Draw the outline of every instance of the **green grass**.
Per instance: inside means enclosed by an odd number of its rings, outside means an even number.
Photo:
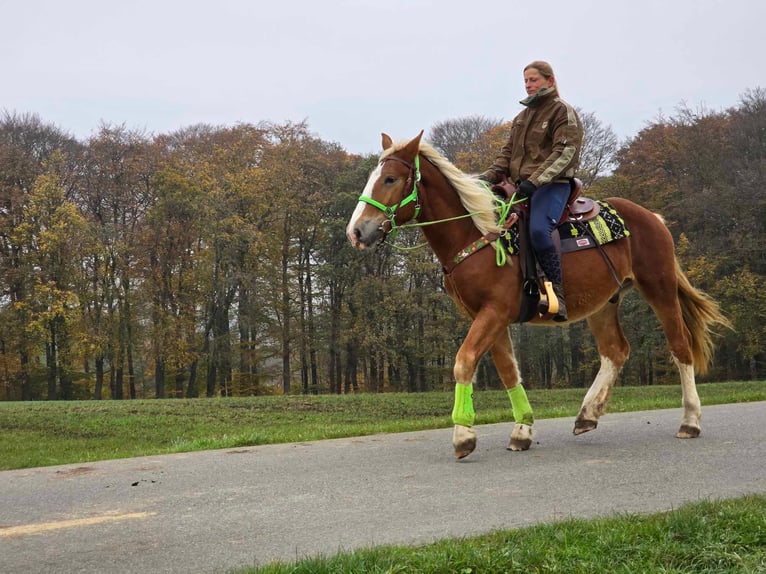
[[[453,396],[450,391],[417,394],[365,394],[342,396],[281,396],[237,398],[118,401],[26,402],[0,402],[0,470],[24,468],[137,456],[265,444],[302,441],[449,427]],[[681,395],[679,386],[616,387],[608,411],[612,413],[663,408],[680,408]],[[529,397],[537,419],[576,415],[585,392],[582,388],[555,390],[529,390]],[[766,400],[766,382],[732,382],[697,385],[703,405]],[[513,420],[505,391],[476,391],[474,401],[477,413],[476,425]]]
[[[749,496],[734,500],[705,502],[685,505],[672,512],[649,515],[626,515],[594,520],[569,520],[517,530],[506,530],[464,539],[448,539],[420,547],[386,546],[286,563],[276,563],[259,568],[240,571],[252,574],[307,574],[352,573],[356,574],[441,573],[471,574],[486,573],[615,573],[619,574],[650,573],[749,573],[766,572],[766,496]]]

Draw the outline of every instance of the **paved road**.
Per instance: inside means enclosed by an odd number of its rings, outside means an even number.
[[[695,441],[673,438],[681,417],[681,409],[606,415],[596,431],[575,438],[571,433],[573,418],[537,421],[537,436],[531,451],[516,454],[505,450],[511,424],[479,425],[479,446],[474,454],[459,463],[452,458],[451,429],[293,444],[254,447],[0,472],[0,573],[155,573],[224,572],[232,568],[389,543],[417,544],[448,536],[461,536],[569,517],[590,517],[622,512],[646,512],[674,508],[687,501],[733,497],[749,493],[766,493],[766,402],[703,408],[703,436]]]

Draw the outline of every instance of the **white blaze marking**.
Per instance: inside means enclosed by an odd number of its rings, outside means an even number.
[[[367,203],[359,201],[350,219],[346,229],[347,235],[354,245],[356,240],[353,231],[353,229],[356,223]],[[382,166],[380,163],[371,174],[362,193],[362,196],[370,198],[372,197],[372,190],[376,181],[380,176],[382,170]]]

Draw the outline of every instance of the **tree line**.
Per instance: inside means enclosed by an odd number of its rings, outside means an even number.
[[[363,253],[351,249],[344,228],[378,156],[356,156],[310,132],[306,123],[221,126],[195,125],[169,134],[151,135],[108,124],[81,142],[35,115],[4,111],[0,117],[0,377],[0,400],[225,396],[273,393],[415,392],[451,388],[452,360],[468,326],[443,291],[440,267],[415,231],[398,235],[395,245]],[[659,117],[623,144],[593,114],[581,112],[586,134],[581,173],[590,197],[624,196],[662,214],[676,239],[678,256],[693,282],[719,300],[736,329],[722,334],[710,380],[763,378],[766,372],[763,346],[766,310],[766,208],[766,94],[757,88],[742,95],[737,106],[721,112],[680,108],[672,118]],[[532,388],[588,385],[598,367],[598,354],[584,322],[555,330],[516,325],[510,327],[526,383]],[[626,384],[655,384],[674,381],[673,367],[657,320],[637,296],[628,297],[623,304],[624,325],[633,353],[621,377]],[[478,116],[437,123],[428,137],[457,166],[469,172],[484,170],[500,147],[510,124]],[[501,386],[489,360],[481,363],[478,385]]]

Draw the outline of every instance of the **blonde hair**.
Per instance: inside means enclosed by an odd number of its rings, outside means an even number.
[[[536,60],[526,66],[523,71],[533,68],[537,70],[546,80],[554,77],[554,73],[552,67],[548,62],[540,60]]]

